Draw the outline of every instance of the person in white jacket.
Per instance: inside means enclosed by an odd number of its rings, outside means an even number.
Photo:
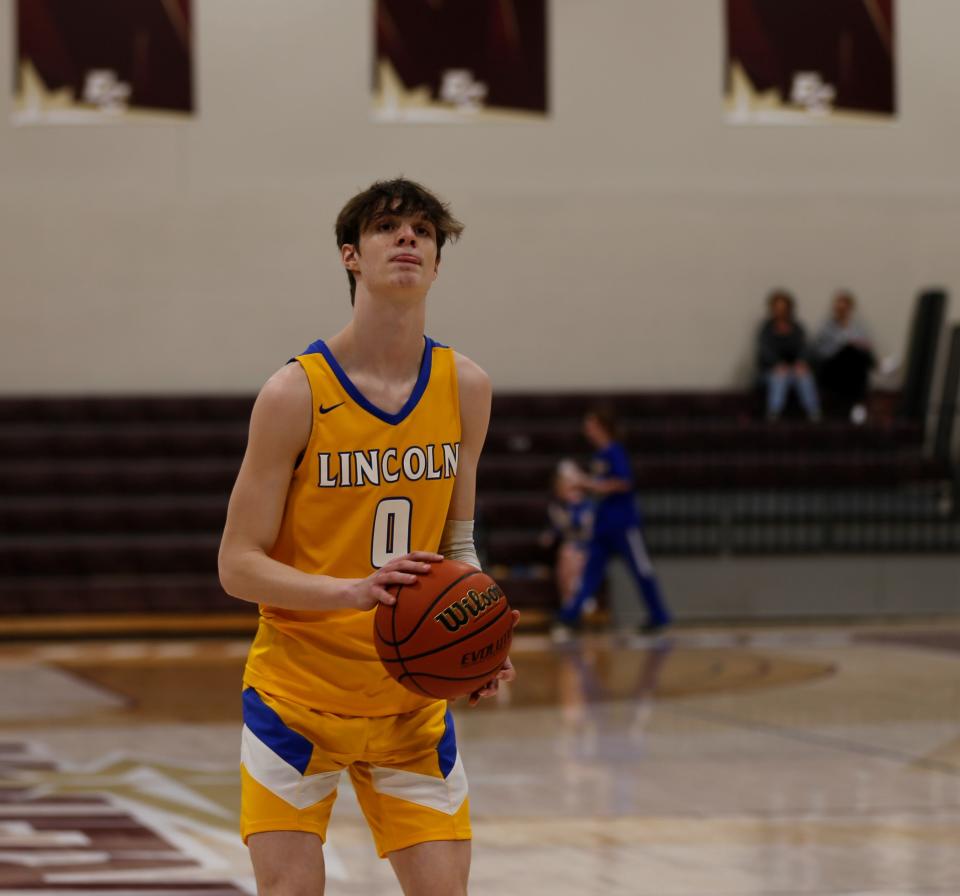
[[[834,296],[830,315],[817,332],[811,345],[817,367],[818,383],[828,405],[834,405],[844,416],[848,415],[853,422],[859,424],[867,420],[866,399],[870,372],[876,363],[872,342],[866,328],[855,312],[856,301],[852,293],[841,289]]]

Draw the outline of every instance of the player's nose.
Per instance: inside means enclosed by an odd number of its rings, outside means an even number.
[[[416,234],[412,224],[408,223],[404,223],[398,228],[397,235],[397,241],[399,245],[416,245]]]

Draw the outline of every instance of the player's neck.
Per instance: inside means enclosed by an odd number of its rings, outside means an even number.
[[[398,302],[378,300],[374,296],[360,295],[359,290],[352,320],[337,336],[330,340],[331,349],[342,364],[376,373],[386,379],[401,379],[416,375],[420,367],[424,348],[425,302]]]

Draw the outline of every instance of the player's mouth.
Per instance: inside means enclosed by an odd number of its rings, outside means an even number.
[[[406,254],[402,253],[394,256],[391,259],[392,262],[397,262],[409,264],[421,265],[421,261],[419,257],[411,254]]]

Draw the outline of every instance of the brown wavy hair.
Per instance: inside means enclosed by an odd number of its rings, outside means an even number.
[[[621,438],[621,431],[617,414],[613,405],[608,402],[602,402],[591,407],[587,412],[586,416],[592,416],[607,434],[612,439],[616,441]]]
[[[367,189],[351,198],[344,206],[337,217],[335,227],[338,249],[347,243],[358,247],[361,234],[374,219],[385,212],[400,216],[421,215],[431,223],[436,230],[437,258],[439,262],[443,245],[449,240],[454,241],[462,234],[464,227],[451,213],[449,205],[420,184],[401,177],[395,179],[375,182]],[[354,274],[348,270],[347,274],[350,287],[351,305],[355,300],[356,280]]]

